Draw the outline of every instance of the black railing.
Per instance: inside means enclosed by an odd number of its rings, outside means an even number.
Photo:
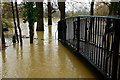
[[[75,17],[67,18],[58,22],[58,37],[61,42],[66,45],[72,48],[72,50],[73,50],[79,54],[85,57],[89,62],[90,63],[97,68],[97,70],[101,72],[105,77],[105,78],[115,80],[120,80],[120,59],[119,55],[120,49],[119,51],[120,31],[120,18],[116,17],[94,16],[78,16],[80,17]]]

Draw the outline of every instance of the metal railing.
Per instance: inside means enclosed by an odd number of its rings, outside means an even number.
[[[120,18],[116,17],[98,16],[81,16],[77,17],[73,17],[67,18],[58,22],[58,37],[61,42],[66,45],[72,48],[77,54],[81,54],[83,56],[94,66],[106,77],[104,78],[115,80],[120,80],[120,58],[119,54],[120,50],[119,44],[120,38]]]

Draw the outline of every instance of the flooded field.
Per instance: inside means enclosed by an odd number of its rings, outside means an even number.
[[[15,30],[8,31],[10,32],[5,32],[7,44],[9,46],[4,50],[0,52],[0,76],[4,78],[96,78],[96,77],[92,72],[92,71],[88,69],[86,65],[84,64],[75,56],[66,48],[57,40],[57,21],[60,19],[54,19],[53,21],[53,25],[51,26],[47,26],[47,22],[45,19],[45,28],[44,26],[45,31],[39,32],[34,31],[34,43],[30,45],[29,38],[23,38],[23,47],[20,47],[19,44],[12,44],[12,41],[11,36],[13,35],[14,31]],[[25,36],[29,36],[28,24],[21,23],[22,30],[23,32],[21,33]],[[36,22],[34,28],[36,31]]]

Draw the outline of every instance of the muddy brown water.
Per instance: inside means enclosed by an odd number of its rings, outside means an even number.
[[[33,32],[35,33],[34,36],[36,39],[34,39],[34,43],[32,44],[29,43],[29,38],[24,38],[23,41],[23,47],[20,47],[19,44],[12,44],[11,40],[9,36],[6,37],[8,47],[4,50],[0,52],[0,78],[39,78],[96,78],[96,77],[91,70],[89,70],[85,64],[84,64],[66,48],[57,40],[57,21],[60,19],[53,19],[53,25],[51,26],[47,26],[47,22],[45,19],[45,31],[39,32]],[[21,23],[22,30],[22,34],[26,36],[29,36],[28,23],[24,24],[25,23]],[[14,32],[14,30],[11,30],[11,32],[7,32],[4,34],[8,35],[12,35]],[[35,30],[36,28],[36,22],[35,24]]]

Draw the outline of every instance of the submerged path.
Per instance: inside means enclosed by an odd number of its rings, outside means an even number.
[[[35,32],[35,38],[39,38],[38,39],[34,39],[34,44],[29,44],[29,39],[23,39],[23,47],[21,48],[18,44],[14,44],[9,47],[5,50],[2,51],[0,55],[1,62],[0,64],[2,64],[2,77],[13,78],[95,78],[95,76],[92,72],[92,71],[88,69],[86,65],[75,56],[66,48],[57,40],[55,36],[58,36],[54,34],[57,30],[57,26],[49,27],[46,26],[44,32]],[[25,32],[26,30],[22,31]]]

